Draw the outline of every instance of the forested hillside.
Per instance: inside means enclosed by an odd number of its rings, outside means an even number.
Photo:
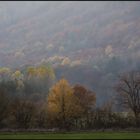
[[[140,2],[101,2],[85,2],[87,1],[79,2],[72,2],[68,1],[66,2],[0,2],[0,17],[1,21],[0,24],[0,66],[23,70],[27,66],[31,65],[46,64],[50,63],[54,69],[57,80],[63,77],[69,80],[71,84],[76,84],[78,83],[84,85],[93,90],[97,93],[98,102],[101,103],[107,99],[112,99],[112,97],[115,93],[113,87],[119,74],[127,71],[140,69],[140,38],[139,40],[140,32],[140,19],[139,15],[140,11]]]

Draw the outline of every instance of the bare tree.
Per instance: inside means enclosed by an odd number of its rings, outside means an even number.
[[[132,71],[134,72],[130,72],[120,76],[120,80],[118,84],[117,83],[117,88],[116,88],[118,93],[119,93],[120,97],[119,100],[120,102],[123,106],[132,110],[135,116],[136,120],[136,124],[138,124],[139,120],[140,110],[140,72],[136,72]]]
[[[35,105],[31,102],[24,99],[15,99],[14,103],[11,105],[11,113],[13,116],[15,120],[15,124],[16,123],[18,128],[27,128],[29,127],[32,120],[34,116],[35,110]]]

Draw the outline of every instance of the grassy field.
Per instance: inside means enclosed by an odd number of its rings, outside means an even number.
[[[43,133],[35,132],[32,132],[28,133],[0,133],[0,139],[140,139],[140,133],[123,132],[122,133],[118,132],[119,133],[115,132],[100,132],[84,133]]]

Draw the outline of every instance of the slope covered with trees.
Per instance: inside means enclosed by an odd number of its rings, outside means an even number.
[[[120,2],[116,1],[112,2],[72,2],[0,2],[0,20],[1,18],[0,27],[0,67],[8,67],[12,69],[18,69],[23,70],[28,66],[32,65],[34,66],[42,64],[44,65],[51,64],[55,72],[56,79],[58,80],[64,77],[73,85],[76,84],[80,84],[84,85],[97,93],[96,97],[99,104],[101,104],[107,100],[111,100],[114,95],[113,87],[117,79],[116,78],[119,74],[127,71],[140,69],[140,61],[139,63],[140,55],[140,42],[139,38],[140,34],[139,27],[140,29],[140,22],[139,12],[140,2]],[[27,92],[33,92],[30,84],[33,80],[31,74],[38,75],[31,67],[29,77],[27,80],[26,87],[31,87],[24,90]],[[46,79],[40,80],[40,86],[44,87],[43,83]],[[22,87],[22,75],[18,81]],[[40,92],[36,85],[35,91]],[[36,81],[34,78],[34,84],[37,85]],[[21,75],[18,71],[15,74]],[[48,90],[46,86],[43,90]]]

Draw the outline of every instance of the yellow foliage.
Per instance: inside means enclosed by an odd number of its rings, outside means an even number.
[[[22,73],[18,70],[16,71],[12,74],[12,78],[15,80],[23,80],[24,77]]]
[[[55,77],[53,69],[50,68],[45,66],[40,66],[36,67],[29,67],[27,70],[28,77],[30,80],[31,77],[35,77],[43,79],[43,78],[48,77],[52,79],[56,78]]]
[[[10,69],[6,67],[2,67],[1,69],[0,67],[0,75],[6,74],[10,74],[11,72],[11,70]]]
[[[36,69],[37,68],[32,67],[28,67],[27,69],[28,79],[33,78],[31,77],[36,77],[36,72],[37,74]]]
[[[17,71],[15,71],[12,75],[12,79],[16,81],[17,85],[17,88],[18,90],[24,88],[24,82],[23,84],[24,76],[18,69]]]
[[[48,113],[51,117],[56,118],[63,119],[64,116],[66,120],[67,119],[73,117],[78,117],[81,112],[83,111],[81,107],[78,103],[78,101],[76,97],[74,96],[72,87],[69,84],[65,79],[61,79],[60,81],[53,86],[50,90],[47,100],[47,109]]]

